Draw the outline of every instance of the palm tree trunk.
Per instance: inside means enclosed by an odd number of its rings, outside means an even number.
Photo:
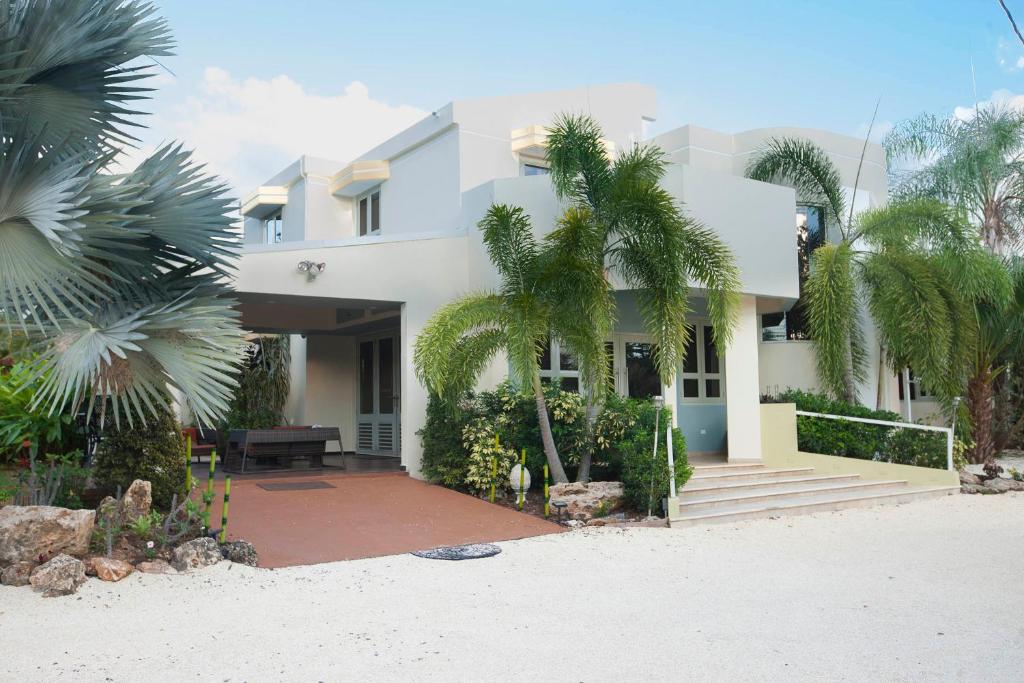
[[[585,410],[585,416],[586,422],[583,449],[580,455],[580,462],[577,474],[577,482],[589,483],[593,456],[596,446],[596,422],[600,406],[595,400],[592,392],[588,392]]]
[[[538,413],[538,418],[543,446],[552,479],[556,483],[567,483],[568,479],[561,462],[554,442],[550,424],[543,389],[541,384],[539,370],[534,369],[532,381]]]
[[[848,340],[846,355],[846,366],[844,370],[843,380],[844,384],[844,400],[849,404],[854,405],[858,404],[856,386],[853,369],[853,351],[852,340]]]
[[[990,366],[984,364],[968,381],[966,401],[972,424],[972,431],[974,446],[969,455],[971,463],[984,463],[992,461],[995,455],[995,444],[993,436],[994,420],[993,390],[992,383],[992,371]]]

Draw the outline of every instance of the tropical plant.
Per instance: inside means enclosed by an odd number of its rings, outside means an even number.
[[[225,423],[229,428],[265,429],[283,424],[283,410],[290,391],[290,343],[288,335],[264,336],[255,337],[246,347],[239,375],[238,387],[235,391]]]
[[[93,469],[96,487],[109,495],[118,490],[127,490],[133,481],[137,479],[151,482],[153,502],[162,509],[168,509],[174,496],[183,498],[186,492],[186,455],[184,439],[174,415],[169,411],[165,411],[133,426],[124,426],[118,430],[108,430],[97,449]]]
[[[418,378],[432,391],[447,401],[456,401],[472,388],[477,376],[496,353],[505,351],[513,376],[521,387],[528,387],[534,396],[544,452],[554,482],[566,482],[567,478],[553,438],[546,400],[541,380],[538,357],[550,334],[566,339],[580,339],[580,349],[585,343],[585,328],[592,320],[565,312],[578,305],[578,299],[565,297],[570,290],[589,299],[609,299],[603,267],[578,254],[589,246],[582,242],[551,239],[541,248],[533,237],[529,219],[521,208],[494,204],[479,224],[486,249],[501,279],[500,290],[469,295],[440,308],[427,323],[415,342],[414,361]],[[581,358],[581,372],[597,372],[592,366],[594,355]],[[570,230],[575,217],[566,216],[559,229]]]
[[[172,43],[166,22],[155,14],[154,4],[137,0],[11,0],[0,5],[0,319],[5,328],[23,333],[39,350],[28,365],[42,383],[33,403],[56,413],[83,403],[91,413],[98,397],[111,396],[115,422],[159,414],[168,399],[167,387],[176,388],[195,415],[209,423],[226,411],[233,383],[232,372],[240,351],[241,332],[229,293],[236,235],[230,228],[232,200],[225,196],[226,186],[206,174],[179,145],[166,144],[127,174],[109,172],[121,149],[135,141],[130,128],[139,125],[134,104],[147,96],[142,82],[152,71],[140,61],[171,54]]]
[[[854,215],[852,206],[848,207],[839,171],[821,148],[809,140],[787,138],[770,140],[748,165],[747,175],[756,180],[791,184],[801,201],[820,205],[840,238],[817,247],[811,257],[811,271],[806,282],[807,310],[819,379],[826,390],[852,404],[857,401],[856,383],[866,378],[868,354],[861,319],[864,304],[877,329],[885,361],[894,372],[910,366],[939,396],[952,397],[960,388],[974,336],[969,314],[973,301],[987,297],[1008,297],[1009,284],[1001,265],[979,247],[969,224],[958,211],[932,198],[909,198]]]
[[[35,405],[35,390],[41,385],[32,370],[23,363],[14,363],[6,372],[0,373],[0,462],[11,459],[21,450],[25,441],[33,445],[41,457],[52,450],[67,451],[74,447],[77,435],[73,418],[67,411],[52,413],[47,407]]]
[[[716,346],[723,350],[731,340],[739,297],[739,272],[730,251],[714,232],[685,214],[679,203],[661,184],[666,172],[666,157],[659,147],[639,144],[610,159],[600,126],[587,115],[563,115],[554,122],[547,139],[551,181],[557,196],[571,205],[562,222],[548,238],[555,244],[576,243],[584,246],[572,254],[602,268],[635,292],[644,327],[654,341],[654,362],[663,384],[670,387],[685,356],[691,329],[687,322],[690,284],[704,288]],[[580,379],[587,399],[588,447],[582,452],[578,480],[588,481],[594,448],[594,425],[608,386],[604,341],[615,315],[615,301],[610,291],[593,288],[581,292],[572,279],[558,281],[566,290],[558,294],[574,303],[560,310],[566,317],[557,336],[580,362]]]
[[[897,125],[885,141],[896,197],[927,197],[936,199],[965,213],[982,241],[993,254],[1008,254],[1024,240],[1024,113],[994,104],[978,107],[966,117],[943,117],[926,114]],[[1003,411],[1009,388],[1006,370],[1012,362],[1020,362],[1024,329],[1024,291],[1016,281],[1017,296],[1007,297],[1002,287],[974,298],[968,318],[977,332],[964,392],[974,443],[969,458],[976,463],[991,460],[1018,426],[1000,430],[996,415]],[[1019,264],[1009,255],[1005,263],[1013,280],[1020,280]]]

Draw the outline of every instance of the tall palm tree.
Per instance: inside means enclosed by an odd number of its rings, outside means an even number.
[[[499,290],[468,295],[437,310],[417,338],[413,352],[417,376],[429,389],[448,401],[456,399],[472,388],[481,371],[499,350],[506,353],[514,378],[534,393],[543,446],[553,480],[560,483],[568,481],[554,442],[540,376],[539,355],[550,334],[574,340],[584,349],[589,342],[591,321],[609,318],[595,310],[585,317],[578,314],[579,302],[610,301],[609,289],[601,267],[585,256],[590,248],[585,239],[570,239],[583,219],[571,211],[559,224],[556,238],[540,246],[533,237],[531,223],[521,208],[494,204],[479,224],[487,251],[502,281]],[[580,371],[591,373],[596,371],[587,363]]]
[[[999,264],[977,245],[972,229],[959,212],[934,199],[908,199],[855,214],[848,207],[838,171],[825,152],[809,140],[787,138],[770,140],[751,162],[746,175],[759,181],[787,183],[795,188],[801,201],[821,206],[830,225],[835,227],[840,239],[819,246],[811,256],[811,270],[805,285],[808,318],[820,382],[833,394],[856,403],[856,383],[865,379],[867,356],[861,318],[863,304],[878,331],[886,362],[895,372],[910,365],[936,393],[952,398],[962,385],[963,372],[976,335],[968,318],[972,301],[987,296],[1008,297],[1009,284]]]
[[[40,382],[35,401],[57,411],[81,404],[113,405],[115,421],[143,418],[167,407],[167,388],[177,389],[197,418],[210,424],[225,411],[234,382],[232,375],[243,337],[229,297],[235,238],[230,228],[231,200],[225,196],[225,186],[204,173],[178,145],[166,145],[126,174],[108,171],[122,147],[135,142],[130,130],[139,125],[133,105],[147,96],[143,81],[152,71],[140,61],[170,54],[173,44],[165,21],[157,16],[152,3],[120,0],[14,0],[0,4],[0,316],[7,331],[25,334],[34,345],[31,364]]]
[[[609,278],[618,278],[627,288],[635,290],[645,330],[654,340],[654,362],[663,384],[670,387],[684,358],[691,331],[688,323],[690,285],[705,288],[715,345],[722,350],[731,342],[739,297],[739,273],[731,252],[715,233],[685,214],[676,199],[660,185],[667,169],[663,151],[654,145],[635,145],[612,160],[608,154],[600,126],[587,115],[562,115],[549,130],[547,153],[552,184],[558,197],[569,204],[576,219],[573,234],[555,234],[552,239],[584,239],[594,265],[606,269]],[[588,480],[593,450],[592,429],[607,386],[604,341],[606,330],[592,324],[586,343],[578,346],[579,339],[562,340],[590,371],[579,373],[587,401],[588,424],[591,428],[590,446],[581,455],[579,480]],[[607,301],[588,306],[604,315]]]

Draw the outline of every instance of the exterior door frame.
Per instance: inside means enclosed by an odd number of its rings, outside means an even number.
[[[649,334],[637,333],[616,333],[606,340],[606,345],[611,343],[613,352],[613,375],[615,392],[622,397],[629,397],[628,374],[625,353],[626,343],[635,343],[654,344]],[[665,396],[666,388],[661,382],[661,396]]]
[[[391,331],[357,337],[356,349],[357,374],[356,383],[356,450],[357,454],[392,456],[400,456],[400,416],[400,333],[396,329]],[[383,404],[389,400],[381,395],[381,342],[391,340],[391,412],[382,412]],[[364,344],[371,344],[372,358],[370,362],[372,403],[372,412],[364,412],[363,407],[363,348]]]

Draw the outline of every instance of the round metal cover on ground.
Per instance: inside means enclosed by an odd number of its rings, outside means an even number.
[[[502,552],[498,546],[491,544],[470,544],[455,546],[441,547],[424,551],[413,551],[413,555],[429,559],[448,560],[460,560],[490,557]]]

